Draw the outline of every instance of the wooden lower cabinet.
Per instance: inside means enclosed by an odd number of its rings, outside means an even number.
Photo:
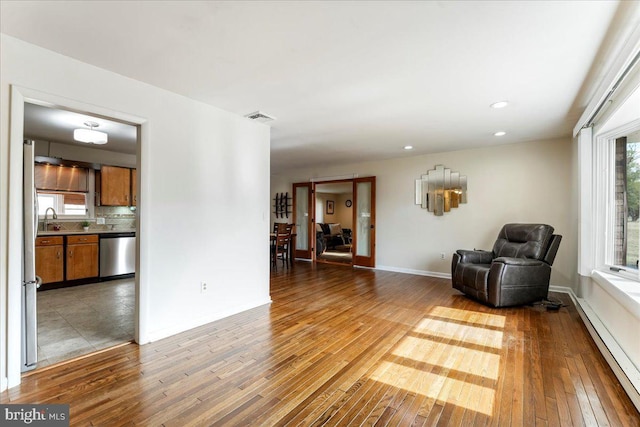
[[[35,247],[35,256],[36,266],[35,264],[36,275],[40,277],[43,284],[50,283],[59,282],[64,280],[64,249],[62,236],[56,236],[52,237],[37,237]]]
[[[98,244],[99,240],[98,235],[80,235],[76,236],[67,236],[66,261],[66,280],[71,280],[94,277],[97,277],[99,273],[99,248]]]

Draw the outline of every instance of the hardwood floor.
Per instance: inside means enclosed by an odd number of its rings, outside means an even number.
[[[546,311],[540,306],[491,310],[453,291],[448,280],[327,265],[296,264],[295,269],[281,269],[272,275],[272,303],[146,346],[129,345],[25,376],[22,385],[0,395],[1,403],[71,403],[71,425],[116,426],[120,425],[171,426],[202,425],[312,426],[317,425],[453,425],[457,426],[584,425],[640,426],[640,416],[594,345],[569,298],[560,294],[552,295],[570,305],[557,312]]]

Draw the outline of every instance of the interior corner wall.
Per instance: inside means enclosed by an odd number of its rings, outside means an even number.
[[[284,171],[272,176],[271,194],[277,191],[291,191],[291,183],[306,181],[314,177],[356,174],[361,177],[376,176],[376,268],[427,275],[449,276],[452,254],[458,249],[491,249],[500,229],[505,223],[516,222],[545,223],[552,225],[563,238],[552,272],[551,285],[573,287],[576,279],[576,255],[577,241],[575,219],[575,191],[572,164],[572,140],[568,137],[562,139],[504,145],[373,162],[339,165],[326,168],[308,168]],[[468,181],[468,202],[439,217],[414,204],[414,184],[416,179],[439,164],[466,176]],[[441,253],[445,253],[445,259],[441,259]]]
[[[21,283],[8,283],[7,268],[16,269],[19,265],[6,265],[7,253],[17,249],[9,246],[6,230],[20,230],[21,224],[9,224],[9,214],[21,216],[22,206],[9,205],[8,192],[21,191],[22,182],[9,181],[9,169],[22,165],[8,165],[9,154],[23,148],[10,146],[10,86],[15,85],[101,109],[144,118],[138,170],[140,184],[139,205],[140,216],[139,231],[140,254],[137,278],[141,299],[141,321],[147,326],[139,341],[146,342],[162,338],[237,312],[270,302],[268,232],[270,131],[268,127],[214,107],[73,59],[2,34],[0,40],[0,244],[0,345],[0,374],[5,388],[7,375],[16,369],[6,357],[7,352],[19,351],[20,342],[9,342],[4,329],[17,326],[6,322],[15,308],[7,298],[7,289]],[[208,292],[201,293],[201,282],[208,282]]]

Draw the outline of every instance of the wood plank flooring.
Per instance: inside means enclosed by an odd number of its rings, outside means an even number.
[[[345,425],[407,426],[430,425],[473,426],[578,426],[583,425],[640,426],[640,416],[596,348],[567,295],[554,294],[570,306],[553,313],[538,306],[494,310],[470,300],[452,289],[448,280],[328,265],[297,263],[294,269],[281,269],[271,277],[272,303],[146,346],[128,345],[26,376],[21,386],[0,394],[1,403],[70,403],[71,425],[118,426],[122,425],[165,426],[215,425],[296,426]]]

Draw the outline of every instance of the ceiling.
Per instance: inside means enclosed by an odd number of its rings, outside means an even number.
[[[73,131],[78,128],[89,128],[83,124],[89,120],[99,125],[95,130],[106,132],[108,136],[108,143],[103,145],[95,145],[94,148],[136,155],[137,127],[101,117],[97,117],[79,113],[29,103],[25,103],[24,116],[24,134],[26,138],[71,144],[86,147],[91,145],[73,140]]]
[[[290,168],[365,161],[569,136],[604,71],[611,43],[634,2],[600,1],[484,1],[480,2],[322,1],[279,2],[147,1],[1,1],[0,28],[2,32],[108,70],[199,100],[241,115],[260,110],[278,119],[271,123],[271,169],[274,174]],[[492,109],[490,103],[508,99],[508,108]],[[507,133],[500,138],[492,134],[501,130]],[[415,147],[409,152],[402,149],[405,144]]]

